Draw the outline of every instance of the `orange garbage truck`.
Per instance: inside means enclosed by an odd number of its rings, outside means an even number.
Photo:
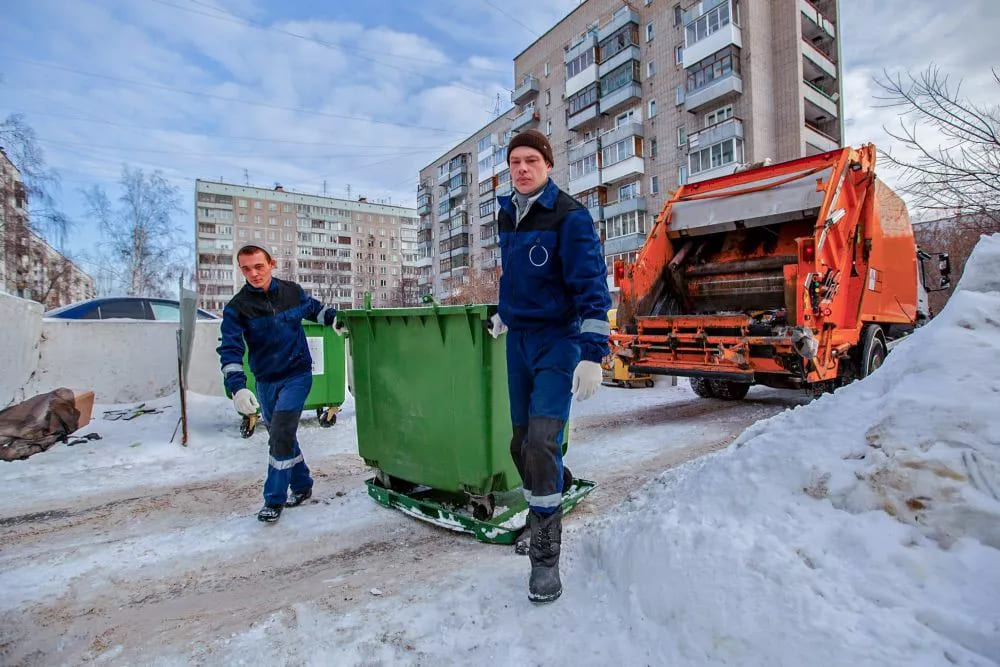
[[[823,392],[869,374],[881,364],[892,343],[928,319],[922,260],[930,257],[918,251],[904,202],[875,176],[876,148],[870,144],[857,148],[844,148],[787,162],[742,171],[703,182],[684,185],[666,202],[634,263],[615,262],[612,273],[620,291],[617,332],[612,335],[612,352],[634,372],[688,377],[698,396],[740,400],[753,384]],[[941,285],[947,282],[947,259],[943,256]]]

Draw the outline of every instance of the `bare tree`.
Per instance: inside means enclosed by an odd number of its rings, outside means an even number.
[[[43,152],[38,143],[37,135],[21,114],[11,114],[0,125],[0,145],[18,170],[23,180],[25,195],[31,206],[31,215],[20,221],[18,232],[24,236],[30,231],[46,238],[61,250],[72,227],[72,221],[55,207],[53,193],[59,190],[59,174],[46,166]],[[28,242],[21,238],[22,245]]]
[[[485,304],[496,303],[498,299],[499,281],[500,272],[498,268],[481,268],[477,265],[469,268],[463,277],[461,283],[457,285],[454,293],[444,301],[449,304]]]
[[[181,212],[179,189],[168,183],[159,170],[147,174],[141,169],[134,169],[124,166],[119,181],[122,193],[118,200],[119,205],[114,207],[103,189],[96,185],[84,192],[89,217],[99,222],[102,234],[101,248],[107,265],[119,289],[130,295],[160,296],[170,294],[178,277],[187,265],[188,246],[180,240],[180,228],[173,222],[172,215]]]
[[[913,153],[912,159],[883,150],[882,156],[901,172],[906,184],[901,188],[917,207],[963,217],[967,226],[1000,223],[1000,107],[974,103],[961,95],[961,80],[953,86],[937,66],[932,65],[918,75],[891,75],[886,71],[874,81],[885,93],[876,97],[883,107],[900,109],[899,128],[885,131]],[[1000,72],[993,70],[994,81],[1000,86]],[[941,142],[933,140],[932,135],[944,136]]]

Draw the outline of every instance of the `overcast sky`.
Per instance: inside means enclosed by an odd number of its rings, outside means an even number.
[[[21,112],[37,132],[48,163],[63,176],[58,204],[78,222],[78,230],[65,249],[74,256],[91,249],[98,236],[94,224],[82,219],[80,189],[96,184],[114,190],[122,165],[160,170],[180,189],[187,210],[177,220],[193,241],[193,182],[199,178],[272,187],[276,181],[295,191],[347,195],[413,206],[418,169],[488,122],[500,97],[500,110],[508,110],[514,56],[572,9],[576,0],[367,0],[363,2],[232,0],[34,0],[5,7],[0,52],[0,117]],[[889,146],[880,126],[897,122],[894,112],[874,107],[872,76],[884,68],[921,70],[934,61],[955,78],[965,78],[965,93],[985,103],[998,89],[990,86],[990,67],[998,64],[994,33],[1000,22],[1000,0],[957,0],[948,7],[931,0],[841,0],[847,141]],[[667,13],[673,2],[656,0]]]

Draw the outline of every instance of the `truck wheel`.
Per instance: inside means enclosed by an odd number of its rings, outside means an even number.
[[[711,398],[715,397],[711,385],[706,378],[691,377],[689,380],[691,388],[699,397],[706,398]]]
[[[737,382],[726,380],[710,380],[709,383],[711,387],[713,394],[717,397],[724,400],[739,400],[744,398],[747,394],[750,387],[750,383]]]
[[[866,377],[879,368],[882,364],[886,355],[886,345],[884,335],[881,329],[878,325],[868,325],[863,335],[863,344],[860,367],[859,377],[862,378]]]

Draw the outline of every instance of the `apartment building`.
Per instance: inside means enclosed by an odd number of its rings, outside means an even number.
[[[731,173],[740,166],[770,159],[776,162],[830,150],[841,145],[843,131],[837,0],[711,0],[676,2],[669,0],[586,0],[514,58],[513,110],[421,170],[420,200],[430,216],[452,211],[451,191],[452,167],[468,178],[465,211],[488,211],[501,175],[481,176],[481,158],[492,150],[494,171],[510,133],[534,127],[548,135],[555,154],[554,181],[589,208],[604,240],[607,260],[634,259],[663,203],[679,185]],[[437,256],[428,259],[425,281],[441,294],[446,288]],[[467,253],[470,258],[485,257],[488,219],[483,219]],[[431,249],[440,248],[441,238],[424,238]],[[440,232],[427,223],[427,235]],[[486,151],[486,138],[496,142]]]
[[[202,307],[219,313],[245,282],[235,261],[235,253],[242,244],[258,241],[270,246],[277,265],[274,276],[299,282],[307,292],[323,302],[347,309],[363,307],[365,293],[371,293],[374,307],[415,305],[417,216],[413,208],[368,202],[364,197],[355,201],[286,191],[279,185],[272,189],[199,180],[195,184],[196,254],[198,286]]]
[[[40,302],[48,309],[91,298],[96,295],[94,280],[77,265],[54,248],[31,228],[27,190],[24,185],[19,171],[4,151],[0,148],[0,289],[16,296]]]

